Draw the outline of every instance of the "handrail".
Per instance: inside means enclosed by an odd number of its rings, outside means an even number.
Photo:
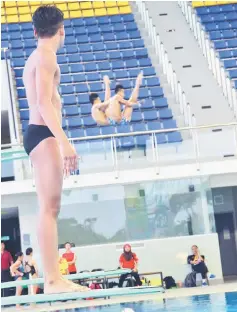
[[[192,130],[206,129],[210,129],[220,127],[228,127],[237,126],[237,122],[233,122],[229,123],[215,124],[206,125],[194,126],[190,126],[175,128],[163,129],[155,130],[151,130],[134,132],[124,133],[112,134],[104,135],[92,136],[73,138],[69,138],[69,141],[73,142],[76,141],[86,141],[111,138],[130,137],[128,136],[146,135],[157,134],[161,133],[178,132]],[[22,146],[22,142],[21,144],[5,144],[1,145],[1,148],[6,148],[11,147]]]

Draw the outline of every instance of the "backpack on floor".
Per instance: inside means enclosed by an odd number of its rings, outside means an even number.
[[[173,277],[172,276],[168,276],[164,278],[164,282],[165,282],[166,289],[170,289],[176,287],[176,283]]]
[[[189,288],[192,287],[196,287],[196,272],[192,272],[188,274],[185,279],[184,283],[185,287]]]

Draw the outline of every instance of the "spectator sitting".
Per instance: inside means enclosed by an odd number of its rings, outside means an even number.
[[[200,255],[199,248],[195,245],[193,245],[192,248],[192,252],[193,254],[188,256],[187,260],[188,264],[191,264],[192,268],[193,271],[202,275],[202,281],[203,285],[207,285],[207,277],[208,269],[205,263],[205,259],[204,255]]]
[[[68,263],[66,259],[62,257],[59,257],[59,270],[61,275],[68,275],[69,273],[68,267]]]
[[[142,284],[142,283],[139,276],[137,268],[138,264],[138,259],[136,255],[136,254],[131,251],[131,247],[129,244],[125,244],[127,245],[124,245],[124,251],[120,258],[119,263],[120,261],[120,267],[123,269],[131,269],[132,271],[131,273],[127,274],[123,274],[120,276],[119,283],[118,287],[122,287],[124,282],[126,278],[130,275],[135,278],[136,284],[136,285],[141,286]]]
[[[75,253],[72,252],[71,249],[72,246],[71,245],[68,241],[65,245],[66,252],[61,256],[65,259],[66,259],[68,264],[68,268],[69,274],[76,274],[77,272],[76,266],[75,263],[77,258],[76,257]]]

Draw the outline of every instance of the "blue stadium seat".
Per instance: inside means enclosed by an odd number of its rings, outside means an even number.
[[[15,77],[22,77],[23,73],[23,68],[18,68],[20,69],[14,69]]]
[[[142,115],[140,111],[133,111],[131,121],[134,122],[141,122],[143,119]]]
[[[63,96],[63,101],[64,105],[75,105],[77,104],[77,100],[75,95],[72,95],[68,96]]]
[[[180,133],[178,132],[172,132],[167,134],[168,139],[168,143],[175,143],[182,142],[182,138]]]
[[[21,58],[15,58],[17,59],[12,59],[12,63],[14,67],[24,67],[25,63],[25,59],[24,58],[20,59]]]
[[[138,60],[140,68],[141,67],[148,67],[152,66],[151,60],[148,58],[142,58]]]
[[[71,83],[72,81],[72,76],[70,75],[61,75],[61,79],[60,83],[62,84]]]
[[[80,44],[85,44],[89,43],[89,37],[86,35],[77,35],[76,37],[77,39],[77,43]]]
[[[154,107],[152,99],[147,99],[142,103],[141,104],[141,108],[142,110],[147,109],[153,109]]]
[[[23,80],[20,78],[18,79],[16,79],[16,84],[17,88],[23,88],[24,86]]]
[[[146,48],[143,48],[135,50],[136,59],[137,58],[143,58],[148,57],[148,52]]]
[[[67,36],[65,39],[65,45],[75,45],[76,43],[76,38],[73,36]]]
[[[118,45],[119,50],[131,49],[132,47],[131,41],[121,41],[123,42],[119,42]]]
[[[169,108],[163,108],[165,109],[162,109],[159,111],[159,115],[160,119],[169,119],[173,117],[172,112]]]
[[[130,149],[135,147],[135,141],[134,137],[123,137],[119,139],[120,143],[120,147],[124,149]]]
[[[134,59],[135,55],[134,54],[134,50],[123,50],[125,51],[121,51],[121,55],[123,59]]]
[[[139,147],[146,147],[148,143],[151,138],[151,136],[147,135],[141,135],[133,137],[136,139],[136,146]]]
[[[106,135],[115,134],[115,127],[113,126],[103,126],[105,127],[101,127],[101,133],[102,135]]]
[[[102,36],[99,34],[93,34],[92,36],[91,34],[89,38],[91,43],[95,43],[103,41],[102,40]]]
[[[161,87],[153,87],[155,88],[150,88],[150,93],[152,98],[158,97],[162,97],[164,95],[163,90]]]
[[[100,42],[101,43],[93,43],[91,46],[91,50],[94,52],[103,51],[105,50],[105,46],[104,43]],[[86,50],[85,52],[87,52]]]
[[[84,26],[84,20],[82,18],[78,18],[76,19],[72,19],[71,21],[73,26],[75,27],[80,26]],[[65,21],[64,22],[65,24]]]
[[[26,58],[27,57],[29,57],[32,53],[34,50],[34,48],[27,48],[29,49],[25,49]]]
[[[119,69],[124,69],[124,62],[122,61],[112,61],[111,64],[112,70]]]
[[[146,121],[150,121],[157,120],[157,111],[155,110],[151,110],[149,111],[145,111],[143,112],[144,116],[144,120]]]
[[[89,36],[92,34],[96,34],[100,33],[100,30],[98,26],[96,25],[92,25],[94,26],[88,26],[87,28],[87,32]]]
[[[107,53],[105,52],[98,52],[94,54],[94,57],[96,61],[101,61],[109,59],[108,58]]]
[[[12,58],[24,58],[24,51],[22,50],[12,50],[11,54],[12,52]]]
[[[64,47],[61,47],[61,48],[57,50],[57,55],[64,55],[65,54],[65,50]]]
[[[114,87],[115,89],[115,86],[119,83],[121,83],[123,85],[124,89],[131,89],[131,81],[129,80],[123,80],[117,83],[115,81]],[[112,90],[112,85],[111,88]]]
[[[89,84],[90,90],[90,92],[98,92],[103,91],[103,87],[102,83],[98,82],[99,83],[91,83]]]
[[[98,127],[94,127],[92,128],[87,128],[86,131],[86,136],[98,136],[102,133],[100,133],[100,128]]]
[[[236,90],[237,88],[237,80],[232,81],[234,82],[234,86]]]
[[[113,30],[111,25],[106,24],[104,25],[100,25],[100,31],[102,34],[107,33],[112,33]]]
[[[75,138],[73,139],[84,137],[85,135],[84,130],[82,129],[72,129],[72,131],[71,129],[69,133],[70,137],[71,138]]]
[[[100,79],[100,75],[97,73],[87,73],[87,75],[86,76],[88,81],[99,81]]]
[[[91,116],[89,116],[81,118],[83,119],[83,123],[85,127],[96,126],[96,123]]]
[[[135,22],[127,22],[129,23],[125,24],[126,26],[126,30],[129,31],[137,31],[138,30],[137,25]]]
[[[167,119],[169,120],[164,120],[162,121],[163,125],[164,128],[166,129],[170,129],[177,128],[177,125],[175,120],[171,120]]]
[[[138,48],[144,48],[144,43],[143,39],[138,39],[140,40],[132,40],[133,49],[134,47],[135,49]]]
[[[132,132],[141,132],[146,131],[146,125],[143,123],[135,123],[133,124],[132,125]]]
[[[23,120],[29,120],[29,110],[20,110],[20,119]]]
[[[74,75],[72,76],[73,82],[86,82],[86,75],[82,74],[76,74],[78,75]]]
[[[18,98],[26,98],[26,92],[24,88],[18,88],[17,90]]]
[[[11,24],[12,23],[8,24],[8,30],[9,32],[20,31],[21,29],[20,28],[20,24],[16,23],[15,25],[15,23]]]
[[[66,29],[65,27],[65,35],[68,36],[73,36],[74,34],[73,29],[71,27],[67,27]]]
[[[155,71],[153,67],[150,67],[142,69],[143,73],[145,77],[148,76],[155,76],[156,75]]]
[[[1,48],[8,48],[9,46],[9,45],[8,41],[2,41],[1,44]],[[15,46],[17,46],[16,43]],[[18,47],[15,48],[18,49]]]
[[[104,101],[105,93],[103,92],[98,92],[98,95],[101,101]]]
[[[237,68],[237,60],[233,59],[234,60],[225,60],[224,62],[224,66],[226,69],[233,68]]]
[[[99,62],[97,63],[98,69],[99,71],[104,70],[110,70],[110,63],[108,62]]]
[[[33,39],[34,38],[34,34],[33,30],[26,30],[28,31],[23,31],[22,34],[23,38],[26,39]]]
[[[28,40],[24,40],[24,47],[27,48],[36,48],[36,41],[35,40],[27,39]]]
[[[161,108],[168,107],[167,99],[163,97],[161,98],[156,98],[154,99],[155,107],[155,108],[159,109]]]
[[[115,41],[115,37],[114,33],[104,33],[103,36],[103,41],[106,41],[104,42],[109,41]]]
[[[70,63],[77,63],[81,62],[81,58],[79,54],[71,54],[73,55],[68,55],[69,64]]]
[[[83,104],[85,105],[81,105],[80,110],[81,115],[87,115],[91,114],[91,110],[92,106],[91,104]]]
[[[94,17],[87,17],[89,18],[84,18],[85,27],[86,26],[97,25],[97,19]]]
[[[110,51],[112,52],[108,52],[108,55],[109,59],[113,60],[116,59],[121,59],[121,55],[120,51]]]
[[[19,99],[19,109],[27,109],[28,107],[28,103],[26,99]]]
[[[131,31],[127,34],[129,34],[129,38],[132,39],[140,39],[141,37],[140,31],[138,30],[134,31]]]
[[[96,63],[95,63],[91,62],[93,63],[88,63],[84,64],[84,68],[85,72],[90,72],[97,71],[97,67]]]
[[[75,105],[73,106],[67,106],[67,107],[65,106],[63,110],[64,110],[64,114],[67,116],[72,116],[79,115],[79,111],[77,106]]]
[[[163,133],[159,133],[155,135],[156,139],[158,144],[163,144],[167,143],[166,135]]]
[[[62,55],[58,55],[60,56],[57,56],[57,60],[58,64],[67,64],[67,60],[66,56]]]
[[[117,133],[127,133],[131,132],[130,125],[118,125],[117,128]]]
[[[84,93],[89,92],[88,85],[85,83],[79,83],[81,84],[77,84],[76,83],[75,88],[76,93]]]
[[[73,94],[74,93],[74,89],[72,85],[62,85],[61,87],[61,91],[62,95],[67,94]]]
[[[7,32],[7,24],[1,24],[1,32]]]
[[[110,16],[110,21],[112,24],[115,23],[122,23],[123,21],[120,15],[113,15],[115,16]]]
[[[65,47],[66,49],[66,53],[68,54],[78,53],[78,49],[77,45],[69,45]],[[71,55],[67,56],[69,57]]]
[[[124,32],[125,30],[125,25],[122,23],[117,23],[112,25],[112,30],[115,32]]]
[[[83,104],[89,104],[90,103],[89,98],[89,94],[82,94],[78,96],[78,102],[80,105]]]
[[[92,51],[91,46],[90,44],[82,44],[84,45],[80,45],[79,48],[80,53],[84,53],[91,52]]]
[[[126,68],[134,68],[138,67],[138,61],[135,59],[128,59],[130,60],[126,60],[125,63]]]
[[[23,49],[23,46],[22,41],[18,40],[12,40],[10,44],[11,44],[11,48],[14,49]],[[8,42],[6,46],[1,46],[4,47],[8,47]],[[4,42],[3,40],[2,45]]]
[[[10,34],[10,39],[13,40],[18,39],[16,40],[21,40],[21,32],[19,31],[15,32],[8,33]],[[3,39],[2,40],[8,40],[8,36],[6,33],[6,36],[4,36],[4,34],[3,35]],[[4,37],[5,37],[7,38],[5,39]]]
[[[237,69],[235,70],[233,70],[229,71],[229,75],[231,79],[237,79]]]
[[[124,70],[119,70],[121,71],[115,71],[115,75],[116,79],[119,79],[128,78],[128,72]]]
[[[148,122],[147,127],[148,125],[148,130],[152,131],[155,130],[160,130],[162,129],[161,124],[159,121],[154,121],[156,122]]]
[[[139,99],[144,99],[149,97],[149,92],[147,88],[143,88],[145,89],[140,89],[139,92]]]
[[[124,23],[133,22],[134,22],[134,19],[133,14],[125,14],[121,16],[121,18]]]
[[[145,80],[147,87],[151,87],[160,86],[160,82],[158,78],[156,77],[151,77],[153,78],[148,78]]]
[[[21,26],[22,31],[32,30],[33,28],[33,24],[30,22],[25,22],[27,23],[22,23],[20,24]],[[19,27],[19,24],[18,25]]]
[[[109,16],[100,16],[102,17],[97,17],[97,21],[99,25],[107,24],[111,23],[110,22]]]
[[[68,74],[69,72],[69,66],[67,65],[61,65],[60,68],[61,74]]]
[[[74,117],[72,118],[68,118],[68,125],[69,129],[74,128],[78,128],[82,126],[81,119],[80,117]],[[80,136],[82,135],[77,135]],[[82,136],[84,136],[83,134]]]
[[[128,40],[129,38],[128,33],[126,32],[117,32],[115,35],[116,40]]]
[[[109,77],[111,80],[114,79],[114,75],[112,71],[101,71],[100,73],[101,77],[105,76],[105,75],[109,76]]]
[[[71,64],[70,66],[72,74],[73,73],[77,73],[84,72],[84,69],[82,64]]]
[[[29,120],[25,121],[27,120],[22,120],[21,122],[23,134],[25,132],[28,126],[29,122]]]

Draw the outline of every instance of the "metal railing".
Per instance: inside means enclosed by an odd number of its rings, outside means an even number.
[[[119,151],[123,151],[123,149],[118,149],[117,140],[126,137],[140,136],[145,135],[149,135],[149,140],[150,142],[149,147],[151,150],[152,159],[151,160],[151,164],[155,169],[156,174],[159,174],[161,166],[160,159],[160,153],[161,149],[165,146],[172,146],[172,143],[168,144],[158,144],[157,137],[158,134],[176,132],[191,131],[192,135],[192,138],[190,142],[193,147],[192,150],[194,153],[194,155],[192,163],[196,165],[197,172],[200,170],[201,157],[200,156],[200,131],[214,129],[213,133],[215,134],[215,129],[219,129],[223,127],[233,127],[234,132],[233,134],[234,140],[233,144],[234,144],[232,151],[234,151],[232,156],[237,156],[237,122],[232,123],[224,124],[217,124],[197,126],[190,126],[177,128],[156,130],[154,131],[145,131],[135,132],[116,134],[74,138],[70,139],[80,154],[80,143],[78,146],[77,143],[86,142],[86,143],[91,142],[90,144],[97,143],[99,139],[99,148],[101,148],[98,153],[102,154],[101,140],[106,140],[103,142],[107,142],[109,138],[110,140],[108,146],[108,152],[111,156],[112,162],[112,169],[111,171],[115,172],[115,177],[117,178],[119,174],[120,169],[119,160]],[[21,148],[21,145],[11,144],[7,144],[0,147],[5,149],[1,151],[2,158],[9,156],[9,152],[11,152],[14,159],[14,150],[17,158],[20,151],[24,152],[23,148]],[[182,147],[184,143],[174,143],[176,147],[178,146]],[[219,142],[217,137],[215,144],[217,144],[221,147],[221,142]],[[204,135],[208,135],[208,133],[212,133],[211,131],[204,133]],[[208,147],[210,150],[212,142],[210,142]],[[29,168],[29,172],[32,176],[31,168]],[[179,164],[178,162],[174,162],[175,165]],[[146,167],[146,163],[141,164]],[[7,150],[4,148],[12,148]],[[136,160],[135,156],[133,160]],[[183,163],[185,164],[185,160]]]
[[[211,70],[218,83],[218,85],[222,87],[223,93],[228,102],[231,109],[233,110],[235,117],[237,117],[237,91],[234,86],[220,59],[218,54],[215,49],[213,44],[203,26],[200,21],[200,20],[192,6],[190,2],[178,1],[178,3],[186,20],[189,25],[190,29],[193,31],[195,39],[196,39],[203,53],[207,60],[209,69]]]
[[[176,100],[180,107],[180,110],[184,117],[185,123],[187,125],[192,126],[192,116],[190,106],[187,101],[185,93],[182,89],[180,82],[178,80],[177,75],[168,56],[168,54],[161,39],[159,34],[157,32],[156,28],[153,24],[152,19],[149,15],[148,9],[146,7],[144,1],[136,1],[137,7],[140,13],[145,24],[145,26],[152,41],[152,43],[155,49],[156,54],[159,58],[159,62],[162,66],[164,73],[167,77],[168,82],[171,88]]]

